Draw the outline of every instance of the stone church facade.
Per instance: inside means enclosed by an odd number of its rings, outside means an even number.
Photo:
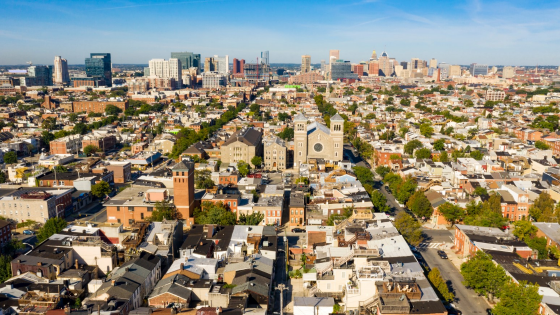
[[[300,113],[294,119],[294,169],[299,170],[301,164],[306,164],[309,158],[321,158],[327,161],[331,161],[335,162],[343,160],[343,133],[344,119],[337,114],[330,118],[330,128],[315,121],[310,123],[306,117]]]

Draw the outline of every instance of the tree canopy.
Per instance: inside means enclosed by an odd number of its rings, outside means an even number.
[[[225,207],[223,203],[219,202],[218,203],[214,203],[206,201],[202,205],[202,210],[199,208],[195,209],[194,217],[196,224],[207,224],[230,225],[236,225],[236,215]]]
[[[155,206],[150,217],[145,219],[154,222],[160,222],[164,220],[164,219],[169,220],[181,219],[182,217],[180,213],[176,209],[173,204],[172,204],[167,201],[158,202],[155,203]]]
[[[406,212],[399,212],[396,217],[394,222],[395,226],[401,235],[406,239],[409,244],[416,246],[420,244],[424,240],[423,235],[422,228],[421,224]]]
[[[47,220],[43,226],[38,232],[36,236],[38,241],[38,243],[40,243],[47,239],[51,236],[61,231],[65,228],[66,228],[68,224],[67,223],[64,219],[58,217],[54,217]]]
[[[505,283],[509,281],[509,278],[506,274],[505,270],[499,265],[494,264],[490,255],[482,251],[477,251],[473,257],[472,257],[466,262],[461,265],[461,273],[465,280],[464,280],[463,284],[472,289],[477,293],[483,295],[487,295],[498,296]]]
[[[12,164],[17,163],[17,156],[16,152],[12,151],[10,151],[5,153],[3,159],[4,157],[4,163],[7,164]]]
[[[238,224],[241,225],[259,225],[264,219],[264,214],[260,212],[252,212],[254,213],[248,215],[244,214],[240,214]]]
[[[91,191],[92,195],[93,195],[99,198],[104,197],[104,196],[109,194],[112,190],[110,184],[104,181],[100,181],[99,183],[93,185]]]

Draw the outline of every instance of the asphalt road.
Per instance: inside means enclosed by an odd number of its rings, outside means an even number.
[[[283,235],[278,236],[278,247],[275,271],[274,281],[271,294],[274,298],[273,311],[275,314],[280,313],[280,309],[286,306],[289,302],[288,300],[291,296],[290,291],[291,293],[291,288],[290,281],[286,279],[286,265],[285,247],[283,239]],[[285,290],[282,292],[283,296],[283,305],[280,304],[280,296],[281,292],[278,288],[278,285],[282,283],[285,285]]]
[[[439,269],[442,276],[448,283],[448,287],[455,293],[455,299],[454,303],[457,309],[461,311],[464,315],[471,314],[486,314],[486,310],[488,307],[487,303],[472,290],[466,288],[462,283],[464,279],[460,273],[450,261],[446,259],[441,259],[437,254],[437,249],[431,248],[427,248],[423,249],[420,249],[421,254],[426,262],[432,269],[437,267]]]

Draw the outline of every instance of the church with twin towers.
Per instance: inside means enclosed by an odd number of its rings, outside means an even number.
[[[311,121],[300,113],[294,119],[294,169],[299,170],[301,165],[307,163],[309,159],[322,159],[335,162],[343,160],[344,119],[338,114],[330,118],[330,128],[316,121]]]

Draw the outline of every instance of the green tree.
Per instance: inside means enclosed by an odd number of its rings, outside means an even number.
[[[264,214],[260,212],[252,212],[254,213],[248,215],[242,214],[239,217],[238,225],[259,225],[264,219]]]
[[[395,195],[397,200],[402,204],[406,204],[409,199],[414,193],[415,192],[417,187],[417,183],[415,179],[414,178],[410,178],[406,180],[396,189],[396,193]]]
[[[247,176],[247,173],[248,175],[251,169],[251,166],[247,163],[241,160],[237,162],[237,165],[239,173],[243,176]]]
[[[548,258],[548,254],[547,243],[546,238],[542,237],[531,236],[524,239],[525,243],[532,249],[536,250],[538,253],[538,258],[541,259],[546,259]]]
[[[236,215],[232,212],[225,208],[224,204],[220,202],[215,204],[211,202],[205,201],[202,205],[203,210],[196,208],[194,215],[196,224],[207,224],[230,225],[236,225]]]
[[[487,200],[480,204],[471,203],[467,206],[466,211],[467,215],[463,221],[467,225],[471,225],[489,227],[496,227],[500,228],[507,224],[507,220],[502,216],[501,207],[501,197],[497,194],[491,194]]]
[[[309,185],[309,178],[307,177],[300,177],[296,179],[295,184],[301,183],[305,185]]]
[[[11,266],[12,257],[4,254],[0,256],[0,280],[2,283],[11,278],[12,277]]]
[[[537,233],[538,229],[537,227],[533,225],[530,221],[522,220],[518,220],[518,221],[513,222],[514,226],[513,234],[521,240],[525,240],[525,239],[533,236]]]
[[[49,146],[51,141],[55,139],[55,135],[46,130],[44,130],[41,134],[41,139],[46,146],[48,147]]]
[[[259,156],[254,156],[251,160],[251,165],[252,163],[255,168],[259,168],[261,166],[262,162],[262,158]]]
[[[95,153],[100,151],[100,148],[94,145],[87,145],[87,146],[83,148],[83,151],[86,156],[88,156]]]
[[[376,167],[375,172],[376,173],[382,178],[384,178],[386,174],[387,174],[392,170],[388,167],[383,165],[379,165],[381,166]]]
[[[428,218],[432,216],[433,210],[431,204],[425,195],[423,191],[419,190],[414,193],[409,199],[406,205],[416,216],[423,218]]]
[[[375,209],[379,212],[387,212],[391,209],[390,208],[387,204],[387,200],[385,196],[380,192],[378,190],[374,190],[370,195],[371,195],[371,200]]]
[[[0,170],[0,184],[6,183],[7,179],[6,174],[5,172]]]
[[[420,125],[420,133],[424,136],[430,139],[434,132],[434,130],[430,123],[427,123],[427,122]]]
[[[411,216],[405,212],[399,212],[395,218],[394,222],[395,226],[402,236],[406,239],[409,244],[416,246],[420,244],[423,240],[423,235],[422,228],[421,224],[417,221]]]
[[[438,207],[438,210],[451,225],[455,224],[458,221],[464,216],[464,209],[457,205],[454,205],[448,202],[446,202]]]
[[[477,150],[475,150],[470,152],[470,157],[476,160],[482,160],[483,156],[484,156],[483,153]]]
[[[68,172],[68,170],[65,166],[61,165],[58,165],[54,167],[54,170],[58,173],[64,173]]]
[[[474,195],[481,196],[488,196],[488,192],[487,189],[481,186],[477,186],[474,191]]]
[[[16,152],[12,151],[10,151],[4,154],[4,163],[7,164],[12,164],[17,163],[17,156]]]
[[[92,195],[97,196],[95,197],[101,198],[109,194],[112,190],[110,184],[104,181],[100,181],[99,183],[93,185],[91,189],[91,191]]]
[[[155,206],[150,217],[145,220],[152,222],[160,222],[164,220],[164,219],[169,220],[181,219],[181,214],[176,209],[173,204],[172,204],[167,201],[155,202]]]
[[[67,223],[64,219],[57,217],[53,218],[51,218],[47,220],[43,226],[38,232],[36,236],[38,241],[38,243],[40,243],[47,239],[51,236],[61,231],[65,228],[66,228],[68,224]]]
[[[41,125],[41,128],[47,130],[51,130],[56,129],[56,118],[54,117],[49,117],[45,119],[44,119]]]
[[[78,116],[76,113],[69,113],[67,117],[69,121],[73,123],[77,120]]]
[[[439,156],[439,162],[443,162],[443,163],[451,161],[450,160],[448,154],[446,151],[442,151],[440,155]]]
[[[423,148],[416,150],[415,155],[416,158],[419,159],[431,159],[431,150],[427,148]]]
[[[535,142],[535,147],[538,149],[542,150],[546,150],[550,149],[550,146],[543,141],[540,140]]]
[[[121,112],[122,114],[122,109],[121,109],[118,107],[111,104],[107,104],[105,108],[105,112],[106,114],[111,116],[115,115],[115,116],[120,114]]]
[[[554,220],[553,213],[554,215],[554,201],[548,193],[541,193],[538,198],[534,201],[533,205],[529,209],[529,213],[534,220],[538,222],[550,222]]]
[[[490,255],[482,251],[478,251],[469,260],[461,265],[461,273],[464,278],[463,284],[472,289],[479,294],[489,296],[489,297],[498,296],[506,282],[510,281],[504,269],[499,265],[494,264]]]
[[[501,315],[518,315],[539,314],[539,307],[542,297],[539,293],[539,286],[536,284],[529,284],[525,281],[520,281],[519,284],[512,281],[505,283],[501,290],[500,300],[496,306],[492,311],[492,314]]]
[[[294,129],[289,127],[285,128],[280,132],[278,133],[278,137],[279,137],[284,140],[289,141],[293,140],[294,136]]]
[[[419,140],[413,140],[411,141],[410,141],[404,145],[404,152],[407,154],[412,155],[414,151],[415,150],[424,146],[423,145]]]
[[[428,278],[432,284],[443,299],[444,300],[448,302],[452,302],[453,301],[455,297],[453,293],[449,291],[449,289],[445,280],[443,279],[439,270],[436,266],[429,272],[428,277]]]
[[[73,129],[74,133],[79,134],[83,134],[87,133],[88,129],[86,124],[82,123],[78,123],[74,125]]]
[[[445,150],[445,140],[443,139],[438,139],[440,140],[436,140],[433,144],[433,149],[437,151],[441,151]]]
[[[195,188],[200,189],[206,189],[214,187],[214,182],[211,178],[211,174],[210,170],[195,170]]]
[[[74,305],[75,309],[80,309],[82,305],[82,302],[80,298],[78,298],[80,297],[76,298]]]

